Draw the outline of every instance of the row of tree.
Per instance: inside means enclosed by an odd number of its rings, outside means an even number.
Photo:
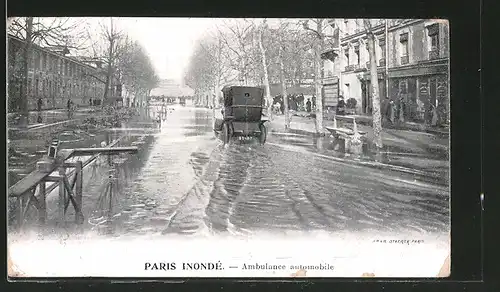
[[[113,83],[117,83],[123,85],[131,96],[134,103],[144,96],[148,95],[151,90],[157,86],[159,79],[152,63],[146,51],[138,42],[133,40],[122,30],[118,26],[113,18],[106,19],[99,22],[99,27],[97,31],[88,25],[84,19],[72,18],[46,18],[22,17],[22,18],[8,18],[8,32],[24,41],[21,57],[16,60],[23,64],[17,67],[22,68],[16,74],[21,77],[21,93],[18,101],[21,116],[20,125],[26,127],[28,119],[28,75],[29,65],[33,56],[33,45],[45,47],[62,47],[76,53],[80,56],[85,56],[104,64],[103,72],[89,76],[104,85],[103,97],[104,101],[109,97]]]
[[[322,55],[326,48],[334,41],[334,35],[327,34],[338,29],[330,19],[300,19],[288,20],[284,19],[262,20],[235,19],[231,21],[224,21],[216,26],[214,30],[198,40],[185,76],[185,83],[194,89],[198,104],[215,105],[219,99],[221,86],[228,84],[235,84],[255,86],[261,86],[265,88],[268,111],[271,116],[272,98],[270,91],[270,84],[280,83],[281,87],[281,96],[287,96],[287,88],[301,84],[303,80],[312,78],[314,82],[316,101],[316,132],[321,134],[323,127],[322,82],[323,74],[323,62]],[[368,49],[370,54],[372,87],[373,113],[373,121],[376,145],[382,148],[380,105],[374,42],[374,36],[371,30],[371,20],[365,20],[364,24],[368,38]],[[290,119],[288,110],[287,97],[284,101],[285,117],[285,129],[290,127]]]

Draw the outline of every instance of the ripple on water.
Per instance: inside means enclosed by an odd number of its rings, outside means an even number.
[[[294,230],[309,231],[318,229],[327,231],[350,230],[374,230],[391,232],[404,228],[428,232],[443,231],[448,227],[448,193],[427,183],[408,183],[414,180],[413,176],[335,161],[306,149],[302,145],[315,146],[299,135],[289,135],[286,139],[289,146],[277,138],[270,137],[270,143],[263,146],[237,143],[224,147],[204,136],[186,138],[181,136],[190,131],[204,130],[186,118],[182,120],[169,124],[172,120],[168,121],[161,134],[157,136],[145,166],[123,196],[125,198],[122,221],[127,232],[160,232],[188,235],[215,232],[234,234],[246,234],[263,230],[279,231]],[[201,144],[208,145],[203,150]]]

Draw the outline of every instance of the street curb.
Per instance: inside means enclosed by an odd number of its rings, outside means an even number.
[[[390,130],[395,130],[415,132],[425,133],[430,134],[437,135],[443,137],[450,137],[450,132],[443,131],[436,129],[426,127],[421,125],[416,124],[414,125],[410,124],[406,124],[398,127],[389,127],[385,126],[384,128]],[[357,124],[363,125],[367,126],[372,127],[372,121],[371,117],[355,116],[356,118]],[[352,124],[352,122],[350,121],[343,120],[342,117],[349,117],[349,115],[344,116],[339,116],[343,123],[347,123]],[[309,118],[304,115],[300,115],[292,115],[301,118]],[[330,122],[333,120],[324,120]]]
[[[443,189],[448,188],[448,184],[440,182],[441,177],[437,174],[423,170],[410,168],[408,167],[392,164],[380,162],[362,160],[353,156],[349,156],[342,158],[327,155],[319,153],[314,154],[339,163],[342,163],[353,166],[352,165],[365,167],[369,167],[374,169],[394,171],[413,175],[417,175],[431,179],[433,184],[435,184]],[[278,145],[273,143],[270,145]]]
[[[318,137],[317,133],[306,130],[294,128],[291,127],[289,130],[281,129],[283,127],[277,126],[278,127],[273,127],[271,122],[271,133],[289,132],[290,131],[299,134],[307,135],[313,137]],[[438,154],[441,155],[449,154],[449,147],[444,145],[436,144],[429,144],[428,147],[429,150]],[[421,151],[417,151],[410,149],[412,148],[399,147],[391,145],[387,145],[384,147],[393,148],[400,148],[404,150],[409,153],[422,153]],[[322,135],[326,137],[330,136],[327,130],[323,129]],[[373,144],[370,140],[366,140],[366,143]]]

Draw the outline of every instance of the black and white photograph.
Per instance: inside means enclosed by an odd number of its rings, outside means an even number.
[[[450,273],[450,200],[450,109],[449,22],[444,19],[292,18],[114,17],[11,17],[7,19],[6,53],[8,180],[7,187],[8,275],[15,278],[46,277],[256,278],[297,277],[351,278],[356,277],[447,277]]]

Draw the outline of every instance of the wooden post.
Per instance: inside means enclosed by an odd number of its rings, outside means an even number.
[[[17,198],[17,205],[18,203],[17,210],[17,225],[19,231],[22,227],[24,218],[23,217],[24,214],[23,209],[23,195],[22,195]]]
[[[109,188],[109,203],[108,216],[110,220],[112,217],[112,211],[113,187],[113,180],[114,178],[112,174],[110,175]]]
[[[83,223],[83,214],[82,210],[83,194],[82,192],[83,188],[83,167],[82,160],[81,162],[80,160],[76,162],[75,174],[76,178],[75,189],[75,199],[76,203],[80,210],[75,212],[75,219],[76,223],[81,224]]]
[[[45,181],[41,181],[39,184],[39,207],[40,205],[39,212],[39,223],[41,224],[45,224],[47,216],[46,203],[46,183]]]
[[[58,181],[59,187],[59,199],[58,204],[59,212],[58,212],[60,223],[64,223],[65,219],[65,206],[66,192],[64,184],[64,178],[66,174],[66,171],[64,167],[60,167],[59,170],[59,183]]]

